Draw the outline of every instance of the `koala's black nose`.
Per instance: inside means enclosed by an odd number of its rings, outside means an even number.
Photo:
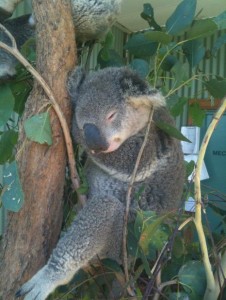
[[[86,123],[83,128],[84,130],[84,134],[86,143],[89,149],[95,151],[103,151],[107,150],[109,146],[107,142],[103,137],[101,134],[100,130],[93,124],[92,124]]]

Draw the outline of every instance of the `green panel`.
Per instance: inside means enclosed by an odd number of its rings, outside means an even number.
[[[211,228],[215,231],[219,232],[226,231],[226,219],[224,220],[225,215],[226,217],[226,113],[219,122],[211,138],[206,152],[205,161],[206,165],[210,178],[202,182],[202,188],[203,194],[208,194],[208,199],[210,202],[210,204],[214,204],[214,206],[222,210],[217,209],[207,208],[207,213]],[[201,130],[201,141],[214,115],[214,111],[208,111],[206,114],[205,123]]]

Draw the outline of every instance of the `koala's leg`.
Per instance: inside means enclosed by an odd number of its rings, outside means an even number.
[[[16,294],[17,298],[26,294],[25,300],[44,300],[50,293],[54,291],[57,286],[65,284],[70,281],[73,276],[80,268],[84,266],[93,258],[97,255],[103,255],[104,251],[108,256],[108,252],[119,252],[121,245],[124,208],[121,202],[114,198],[99,199],[96,196],[88,201],[87,205],[81,210],[67,233],[60,239],[47,264],[26,283],[21,288]],[[109,249],[115,243],[115,249]],[[110,255],[114,257],[114,253]],[[117,239],[114,241],[111,239]]]

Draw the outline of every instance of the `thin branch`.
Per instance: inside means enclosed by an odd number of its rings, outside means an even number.
[[[150,112],[149,119],[146,130],[144,140],[138,154],[135,165],[129,184],[126,196],[126,208],[124,218],[123,239],[123,263],[126,281],[128,284],[129,280],[128,264],[127,247],[127,228],[129,212],[131,200],[131,196],[133,185],[135,181],[136,176],[139,165],[145,146],[147,142],[153,116],[154,111],[154,107],[152,105]],[[131,289],[127,291],[132,295],[134,294],[133,293]]]
[[[11,40],[13,45],[12,47],[7,45],[0,41],[0,48],[2,48],[11,54],[29,71],[42,87],[48,97],[51,104],[58,117],[63,131],[68,157],[71,179],[74,190],[77,190],[80,184],[79,177],[76,170],[76,165],[75,161],[72,141],[69,128],[65,118],[61,109],[59,105],[55,99],[54,95],[52,91],[46,82],[41,76],[25,58],[21,54],[18,50],[16,44],[15,40],[12,36],[3,25],[0,24],[0,28],[8,35]],[[84,195],[78,194],[78,198],[81,204],[84,205],[86,200]]]
[[[167,286],[178,284],[178,281],[176,280],[170,280],[172,281],[168,281],[161,284],[157,287],[157,290],[153,298],[153,300],[158,300],[163,289]]]
[[[205,235],[203,228],[202,221],[202,210],[201,191],[200,178],[201,170],[206,150],[208,144],[212,134],[213,134],[214,130],[218,123],[226,108],[226,98],[224,98],[223,102],[213,118],[207,130],[201,146],[197,162],[194,179],[195,189],[196,209],[194,222],[196,226],[197,231],[200,243],[203,259],[207,280],[207,287],[205,295],[205,300],[213,300],[217,299],[216,295],[216,291],[218,284],[216,284],[212,270],[208,254],[208,250]]]
[[[187,218],[178,228],[178,231],[182,230],[183,228],[184,227],[189,223],[192,221],[193,221],[193,217],[191,217]]]

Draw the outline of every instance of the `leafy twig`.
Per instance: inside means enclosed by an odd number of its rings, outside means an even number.
[[[66,120],[60,107],[56,100],[52,91],[46,82],[42,77],[33,67],[21,54],[18,49],[14,38],[6,28],[0,23],[0,29],[4,31],[10,39],[12,43],[12,46],[9,46],[2,42],[0,42],[0,48],[2,48],[8,52],[12,55],[29,71],[42,87],[48,97],[51,104],[58,117],[63,131],[68,157],[70,171],[72,184],[74,189],[77,190],[80,184],[79,177],[76,170],[76,165],[74,156],[72,140],[71,141],[70,131],[67,124]],[[85,196],[78,194],[78,198],[82,205],[86,204],[85,203]]]
[[[131,195],[133,186],[137,172],[139,165],[145,146],[147,142],[153,116],[154,111],[154,107],[152,105],[150,112],[149,119],[146,130],[144,140],[138,154],[136,161],[135,166],[132,173],[127,192],[126,197],[126,208],[124,218],[123,239],[123,263],[126,281],[128,284],[129,280],[128,264],[127,247],[127,228],[129,212],[131,200]],[[128,292],[132,295],[133,295],[132,289],[128,288]]]
[[[203,259],[207,280],[207,287],[205,295],[205,300],[213,300],[217,299],[217,290],[218,284],[216,284],[209,258],[206,240],[202,224],[202,208],[201,193],[200,178],[201,170],[207,146],[215,128],[217,125],[226,108],[226,97],[222,103],[220,107],[213,118],[207,130],[202,143],[199,154],[196,167],[194,180],[195,188],[196,209],[194,222],[196,226],[197,231],[200,243]],[[222,265],[223,270],[226,270],[226,264],[223,269]]]

